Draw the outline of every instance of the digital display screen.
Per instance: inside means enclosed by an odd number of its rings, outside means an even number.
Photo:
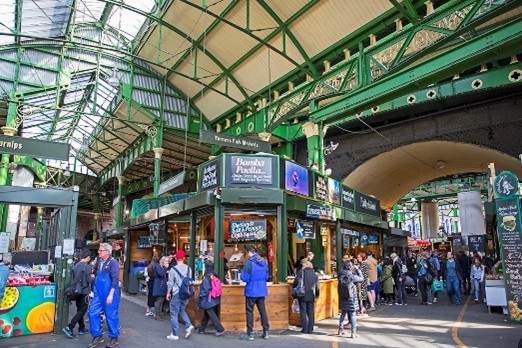
[[[300,194],[304,195],[309,196],[309,173],[307,168],[298,165],[294,163],[289,161],[285,161],[285,190],[291,191]]]

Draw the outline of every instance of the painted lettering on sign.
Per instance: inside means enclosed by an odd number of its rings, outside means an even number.
[[[13,141],[0,141],[0,147],[12,149],[21,149],[23,148],[23,144]]]
[[[266,225],[266,220],[230,220],[230,239],[243,241],[250,240],[265,240],[267,236]]]

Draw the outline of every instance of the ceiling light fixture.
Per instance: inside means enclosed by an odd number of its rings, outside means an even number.
[[[112,67],[112,75],[108,80],[107,82],[110,86],[115,87],[119,87],[120,80],[119,79],[118,75],[119,71],[118,68],[114,67],[113,69]]]

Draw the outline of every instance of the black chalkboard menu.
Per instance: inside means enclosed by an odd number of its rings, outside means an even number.
[[[467,237],[468,239],[468,247],[470,252],[476,252],[474,251],[480,252],[484,252],[485,250],[485,235],[472,235]]]
[[[277,157],[273,156],[258,156],[236,155],[231,155],[226,157],[225,182],[225,186],[230,187],[251,187],[274,188],[278,187],[278,164]]]
[[[508,313],[510,320],[522,323],[522,246],[519,196],[513,198],[501,199],[496,200],[497,214],[497,219],[499,239],[501,243],[501,251],[504,273],[505,287],[508,306]]]
[[[207,162],[199,167],[198,184],[198,188],[200,192],[204,191],[211,190],[221,185],[221,159],[219,158],[212,161]]]
[[[230,220],[230,239],[236,241],[264,240],[268,239],[267,238],[267,227],[266,220]]]

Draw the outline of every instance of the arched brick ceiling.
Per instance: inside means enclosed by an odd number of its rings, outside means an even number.
[[[443,141],[431,141],[407,145],[379,155],[367,161],[351,173],[343,180],[343,184],[354,188],[362,192],[373,195],[380,199],[382,208],[389,208],[410,191],[421,184],[438,178],[461,173],[486,173],[488,163],[494,163],[497,173],[501,171],[511,171],[522,178],[522,164],[518,159],[491,149],[469,144]],[[444,161],[444,167],[437,165],[437,161]]]

